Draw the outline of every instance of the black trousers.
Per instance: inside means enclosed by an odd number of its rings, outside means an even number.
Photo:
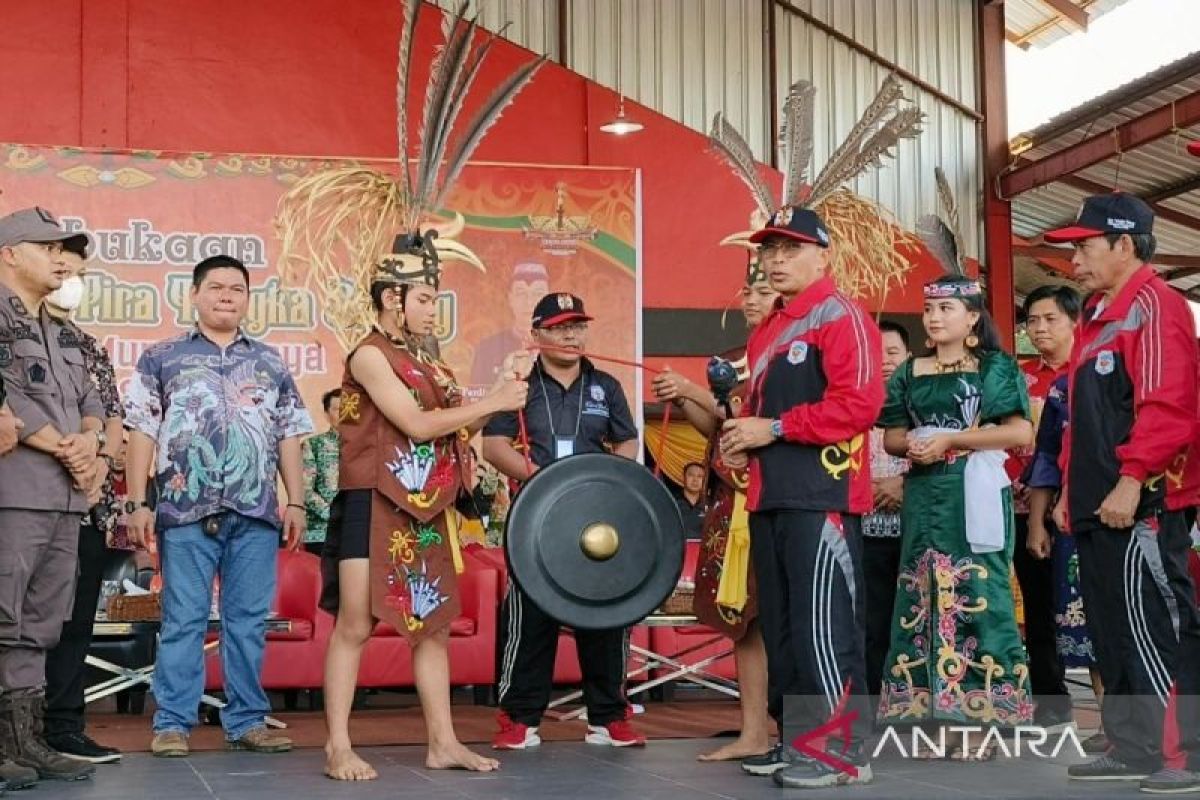
[[[83,733],[85,726],[85,659],[92,642],[93,626],[99,598],[106,551],[104,535],[90,523],[80,526],[78,552],[79,573],[76,583],[73,611],[69,620],[64,623],[58,644],[46,654],[46,691],[45,734],[49,737],[70,733]]]
[[[1162,766],[1200,770],[1200,616],[1197,612],[1193,583],[1188,569],[1189,533],[1195,511],[1169,513],[1137,523],[1132,530],[1101,527],[1076,531],[1083,599],[1105,693],[1102,709],[1102,725],[1118,759],[1135,768],[1153,771]]]
[[[1055,617],[1053,560],[1049,558],[1042,560],[1036,559],[1027,551],[1028,515],[1015,515],[1015,528],[1013,562],[1021,591],[1024,611],[1025,645],[1028,655],[1030,687],[1040,707],[1060,706],[1060,710],[1070,710],[1069,691],[1065,683],[1065,671],[1057,650],[1057,628]]]
[[[867,690],[873,696],[879,695],[884,667],[890,646],[895,597],[902,550],[902,537],[870,537],[864,536],[862,540],[863,546],[863,570],[865,581],[865,649]]]
[[[767,654],[769,679],[769,713],[780,725],[784,742],[791,742],[839,717],[849,722],[849,735],[838,736],[851,748],[861,743],[870,726],[864,652],[865,603],[861,525],[857,516],[805,511],[769,511],[750,514],[751,546],[758,591],[759,618]],[[820,747],[820,741],[813,740],[809,744]]]
[[[554,667],[561,624],[537,607],[511,580],[500,616],[500,676],[498,694],[499,706],[513,721],[530,726],[538,725],[550,701]],[[624,689],[627,654],[627,628],[600,630],[574,630],[574,636],[583,680],[582,689],[590,725],[604,725],[625,717],[627,705]]]

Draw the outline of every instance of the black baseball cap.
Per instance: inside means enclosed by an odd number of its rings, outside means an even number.
[[[770,236],[775,235],[828,248],[830,241],[830,237],[823,221],[818,214],[810,209],[790,206],[785,206],[772,214],[764,228],[752,234],[749,241],[756,244],[760,243]]]
[[[1087,198],[1081,208],[1075,225],[1047,232],[1042,237],[1049,242],[1073,242],[1109,234],[1149,234],[1153,232],[1154,212],[1146,202],[1136,196],[1122,192],[1094,195]]]
[[[552,293],[546,295],[537,303],[532,316],[532,327],[536,329],[543,329],[574,321],[591,321],[593,318],[585,313],[583,301],[579,297],[566,293]]]

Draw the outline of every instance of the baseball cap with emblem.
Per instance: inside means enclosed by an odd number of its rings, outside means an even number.
[[[566,293],[552,293],[544,296],[537,304],[532,315],[532,327],[536,329],[548,328],[574,321],[590,321],[594,318],[585,313],[583,302],[579,297]]]
[[[823,221],[817,213],[807,208],[791,206],[784,206],[772,214],[764,228],[752,234],[749,241],[756,244],[760,243],[770,236],[781,236],[798,241],[815,244],[821,247],[829,247],[830,240],[828,232]]]
[[[39,207],[21,209],[0,219],[0,247],[9,247],[23,243],[42,243],[61,242],[64,248],[72,251],[86,258],[91,241],[89,235],[83,232],[72,232],[65,230],[51,212]]]
[[[1144,200],[1122,191],[1109,194],[1093,195],[1084,201],[1074,225],[1046,232],[1043,237],[1048,242],[1073,242],[1109,234],[1149,234],[1153,232],[1154,212]]]

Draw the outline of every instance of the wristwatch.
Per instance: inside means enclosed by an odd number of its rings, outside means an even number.
[[[783,435],[783,428],[781,419],[776,418],[771,421],[770,432],[774,439],[780,439]]]
[[[95,432],[98,444],[98,449],[101,449],[105,447],[107,443],[107,438],[106,434],[103,429],[96,429]]]
[[[126,514],[131,514],[142,508],[150,508],[150,504],[144,500],[141,501],[127,500],[124,505],[124,510]]]

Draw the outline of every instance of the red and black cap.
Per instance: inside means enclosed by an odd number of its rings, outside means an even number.
[[[585,313],[583,302],[579,297],[566,293],[553,293],[545,295],[537,304],[532,314],[532,328],[537,329],[549,328],[565,323],[577,321],[591,321],[593,318]]]
[[[1074,225],[1046,232],[1043,238],[1049,242],[1073,242],[1109,234],[1149,234],[1153,232],[1154,212],[1146,202],[1135,196],[1121,191],[1109,194],[1094,195],[1087,198],[1080,210],[1077,220]]]
[[[830,237],[823,221],[818,214],[810,209],[784,205],[769,218],[765,227],[751,235],[749,241],[756,244],[760,243],[770,236],[780,236],[803,242],[815,244],[821,247],[829,247]]]

